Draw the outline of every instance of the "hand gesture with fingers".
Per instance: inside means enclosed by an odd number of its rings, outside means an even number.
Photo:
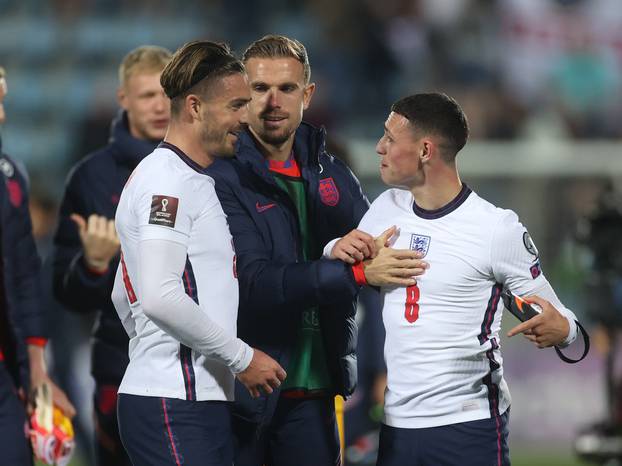
[[[120,242],[115,229],[114,220],[110,220],[105,217],[94,214],[90,215],[87,222],[81,215],[73,214],[69,217],[77,225],[80,238],[83,248],[84,258],[88,266],[97,271],[103,272],[108,268],[110,261],[118,254],[120,247]]]
[[[260,396],[262,391],[267,394],[271,394],[273,390],[279,387],[286,376],[286,372],[276,361],[266,354],[258,349],[253,349],[253,357],[248,367],[237,375],[238,380],[248,389],[252,397],[256,398]]]
[[[508,338],[521,333],[530,341],[534,343],[538,348],[542,348],[554,346],[561,344],[568,336],[570,329],[569,322],[550,302],[537,296],[529,296],[522,299],[531,304],[534,303],[542,308],[540,315],[534,317],[512,328],[508,333]]]
[[[375,239],[375,241],[378,252],[374,258],[365,260],[363,263],[365,276],[368,284],[376,286],[403,286],[407,287],[416,284],[416,277],[422,275],[430,265],[425,261],[421,260],[421,253],[408,249],[407,250],[395,249],[388,247],[391,237],[396,233],[396,227],[392,226]]]
[[[378,249],[372,236],[362,231],[355,229],[350,232],[335,243],[331,253],[331,258],[341,260],[349,264],[353,264],[368,258],[376,257]]]

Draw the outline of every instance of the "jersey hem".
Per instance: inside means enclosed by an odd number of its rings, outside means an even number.
[[[426,428],[437,427],[491,418],[491,414],[489,409],[479,409],[464,413],[441,416],[435,416],[429,419],[405,418],[401,418],[385,414],[383,423],[388,426],[398,428]],[[506,406],[504,409],[499,411],[499,415],[503,415],[510,406]]]
[[[187,398],[185,390],[169,390],[157,388],[150,388],[126,386],[121,385],[119,388],[118,393],[133,395],[152,397],[161,397],[187,400]],[[233,393],[229,396],[222,392],[216,392],[208,390],[196,391],[196,399],[191,401],[234,401]]]

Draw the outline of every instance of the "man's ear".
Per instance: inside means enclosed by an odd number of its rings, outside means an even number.
[[[433,142],[427,139],[423,139],[421,144],[419,157],[422,163],[423,162],[429,162],[431,158],[435,148]]]
[[[304,110],[308,109],[309,106],[312,98],[315,91],[316,87],[315,83],[310,83],[304,87],[303,92],[303,108]]]
[[[127,110],[127,97],[126,92],[123,86],[120,86],[117,90],[117,100],[118,104],[123,110]]]
[[[184,98],[184,108],[186,112],[190,115],[193,120],[200,120],[202,117],[201,113],[201,109],[202,101],[196,94],[190,94]]]

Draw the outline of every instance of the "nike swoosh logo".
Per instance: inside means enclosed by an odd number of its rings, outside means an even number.
[[[256,208],[259,213],[261,213],[277,205],[274,203],[264,205],[260,205],[258,201],[256,204]]]

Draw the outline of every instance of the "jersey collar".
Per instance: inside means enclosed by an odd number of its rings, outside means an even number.
[[[418,216],[425,219],[438,219],[452,212],[465,202],[472,191],[464,182],[462,188],[456,197],[447,204],[439,209],[427,210],[417,206],[415,199],[413,202],[413,211]]]
[[[191,168],[196,171],[202,174],[205,174],[205,169],[195,162],[189,157],[178,147],[168,142],[164,141],[157,146],[159,148],[164,148],[168,149],[172,151],[184,162]]]

